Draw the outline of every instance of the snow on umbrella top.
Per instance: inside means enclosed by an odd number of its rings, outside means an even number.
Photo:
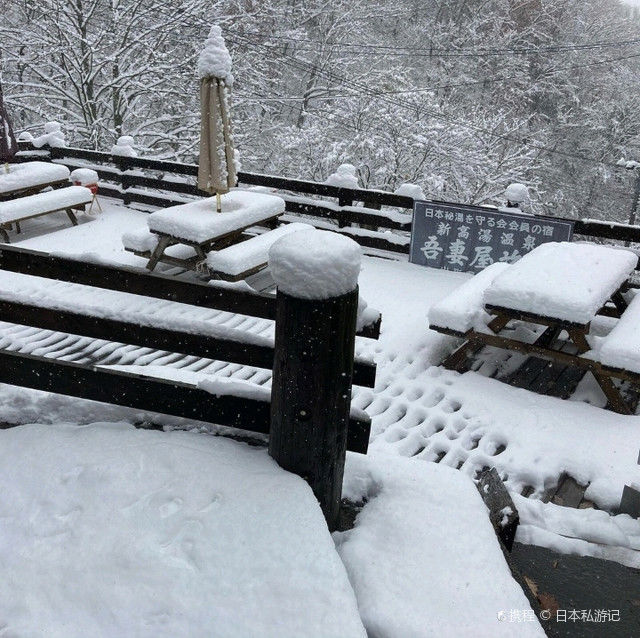
[[[2,88],[0,84],[0,161],[6,163],[12,159],[18,150],[18,146],[12,128],[3,100]]]
[[[197,70],[200,78],[201,110],[201,126],[198,186],[201,190],[217,194],[217,211],[221,211],[220,195],[228,192],[236,183],[236,170],[228,104],[228,92],[233,83],[233,76],[231,72],[232,63],[219,26],[214,25],[211,29],[203,50],[198,59]]]
[[[222,35],[222,29],[217,25],[213,25],[205,42],[204,47],[199,56],[197,66],[198,75],[200,79],[211,78],[216,78],[224,81],[230,88],[233,84],[233,76],[231,72],[232,66],[232,60]]]

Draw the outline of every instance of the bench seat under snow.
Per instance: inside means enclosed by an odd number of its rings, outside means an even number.
[[[429,311],[429,326],[435,329],[439,328],[457,333],[464,334],[473,328],[480,328],[486,324],[489,316],[484,310],[484,294],[496,277],[510,267],[509,263],[495,262],[468,280],[439,302],[433,305]]]
[[[82,186],[70,186],[67,187],[11,200],[0,203],[0,224],[6,224],[62,210],[72,209],[90,203],[93,197],[90,190]]]
[[[258,235],[240,243],[233,245],[218,251],[212,251],[208,253],[207,264],[211,272],[218,274],[225,278],[238,278],[250,274],[254,271],[267,265],[269,249],[275,241],[284,236],[302,230],[312,229],[310,225],[302,223],[292,223],[281,226],[274,230]]]
[[[156,248],[158,241],[158,236],[150,231],[147,227],[145,227],[122,234],[122,242],[125,249],[131,252],[142,254],[150,253]]]
[[[622,316],[610,333],[599,342],[598,357],[601,364],[610,368],[621,369],[640,374],[640,293],[634,297]]]

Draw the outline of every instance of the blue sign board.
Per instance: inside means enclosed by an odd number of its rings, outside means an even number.
[[[571,241],[574,223],[520,213],[512,213],[505,210],[456,204],[416,201],[414,207],[410,254],[411,263],[448,270],[467,272],[478,272],[496,261],[512,263],[542,243],[550,242]]]

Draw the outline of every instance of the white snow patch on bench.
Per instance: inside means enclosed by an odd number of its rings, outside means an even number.
[[[275,241],[286,235],[300,231],[312,229],[310,225],[302,223],[294,223],[281,226],[276,229],[251,238],[247,240],[218,251],[208,252],[207,263],[211,270],[231,275],[237,275],[267,263],[269,250]]]
[[[460,333],[464,333],[473,328],[481,329],[485,326],[489,318],[483,307],[483,297],[486,290],[498,276],[510,267],[506,262],[496,262],[466,281],[445,298],[432,306],[429,311],[429,325],[451,330]]]
[[[151,252],[156,248],[158,241],[158,236],[146,228],[141,228],[122,234],[122,242],[125,249],[135,252]]]
[[[82,186],[70,186],[61,189],[53,190],[0,203],[0,223],[7,223],[31,217],[86,204],[92,201],[92,194],[90,190]]]
[[[599,341],[599,359],[602,364],[613,368],[626,370],[640,374],[640,295],[636,295],[610,333]]]

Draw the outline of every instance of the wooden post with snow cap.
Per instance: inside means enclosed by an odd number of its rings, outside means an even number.
[[[319,502],[331,531],[336,528],[339,514],[350,408],[358,298],[358,277],[360,269],[360,248],[356,242],[340,234],[311,229],[290,234],[277,241],[269,252],[269,265],[277,287],[275,349],[272,385],[269,453],[280,466],[305,478]]]

